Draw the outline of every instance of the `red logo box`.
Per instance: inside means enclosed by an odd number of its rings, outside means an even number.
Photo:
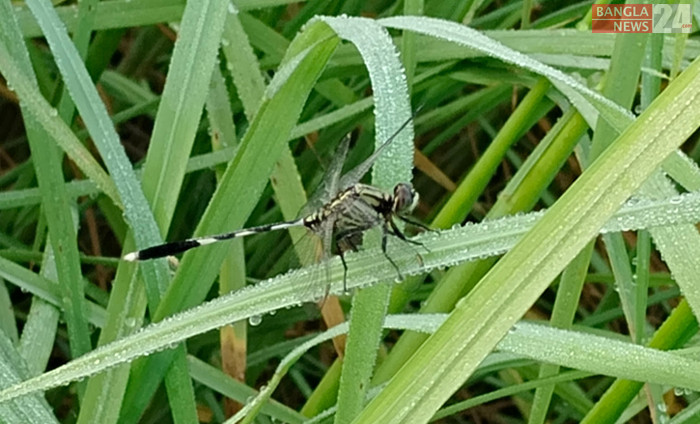
[[[653,26],[653,4],[616,4],[614,5],[592,5],[592,33],[651,33]]]

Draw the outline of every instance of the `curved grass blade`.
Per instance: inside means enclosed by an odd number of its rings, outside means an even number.
[[[308,27],[291,43],[285,63],[269,85],[264,98],[233,159],[229,164],[196,230],[195,235],[217,234],[242,227],[255,205],[266,184],[277,158],[268,152],[280,152],[296,122],[308,94],[338,42],[325,24],[317,23]],[[173,281],[152,318],[156,322],[181,310],[202,302],[214,281],[228,248],[225,244],[212,245],[203,250],[195,249],[184,256]],[[136,388],[159,381],[162,377],[162,364],[168,364],[172,358],[172,352],[165,352],[155,358],[148,358],[135,364],[131,384]]]
[[[373,20],[362,18],[341,18],[321,17],[341,38],[349,40],[357,47],[369,72],[373,92],[376,133],[375,152],[357,168],[348,173],[348,178],[340,181],[340,189],[355,183],[352,179],[362,177],[376,159],[376,164],[373,168],[372,183],[378,187],[387,189],[399,183],[411,181],[413,166],[413,133],[411,108],[405,74],[395,47],[387,31]],[[336,417],[336,422],[348,422],[357,415],[362,407],[374,367],[382,332],[381,326],[387,309],[391,287],[387,284],[383,284],[358,291],[353,298],[349,334],[344,357],[338,397],[339,413]]]
[[[0,393],[0,402],[6,395],[11,397],[67,383],[76,379],[99,372],[124,362],[170,346],[195,334],[200,334],[230,322],[264,314],[286,306],[298,305],[300,288],[312,282],[308,291],[308,301],[324,295],[326,288],[326,283],[313,277],[323,272],[325,265],[319,264],[271,279],[174,316],[161,323],[150,326],[146,335],[132,336],[132,339],[116,342],[101,348],[99,353],[91,353],[78,364],[71,363],[50,374],[46,374]],[[501,254],[510,249],[536,223],[542,220],[543,213],[531,213],[444,231],[438,235],[427,234],[419,238],[432,252],[424,255],[423,267],[416,263],[414,253],[410,251],[397,251],[395,259],[408,274],[420,273],[461,262]],[[348,255],[348,287],[354,288],[395,277],[395,270],[381,256],[379,248]],[[679,206],[675,198],[661,204],[653,202],[632,205],[620,213],[605,227],[604,231],[616,231],[638,229],[635,224],[644,225],[648,216],[656,216],[648,222],[651,226],[666,225],[671,210]],[[334,293],[342,292],[342,267],[336,257],[331,263],[332,289]],[[694,199],[691,209],[696,210],[691,222],[700,221],[700,192],[687,196]],[[659,213],[647,215],[652,209]],[[421,319],[426,315],[422,314],[416,319]]]
[[[54,251],[62,253],[55,256],[58,286],[63,299],[64,315],[66,321],[71,354],[76,358],[92,349],[84,305],[84,294],[77,241],[77,234],[71,213],[72,206],[65,186],[59,151],[52,143],[52,135],[39,125],[29,105],[21,104],[35,171],[42,197],[43,207],[49,230],[51,245]],[[4,9],[0,14],[10,21],[2,24],[9,24],[9,34],[3,31],[6,39],[2,41],[14,50],[13,55],[37,91],[38,87],[29,57],[19,36],[19,29],[9,4],[3,3],[0,9]],[[14,36],[14,43],[8,38]]]
[[[427,420],[475,369],[478,364],[556,276],[597,232],[614,212],[700,124],[700,116],[684,114],[688,107],[700,108],[700,59],[698,59],[661,94],[656,100],[567,191],[545,216],[486,276],[468,296],[460,301],[444,325],[430,337],[394,377],[380,395],[371,402],[356,421],[398,423],[410,416],[412,420]]]
[[[571,77],[558,70],[543,64],[486,36],[478,31],[457,23],[426,17],[415,17],[404,16],[380,19],[379,23],[386,26],[420,33],[443,39],[475,49],[488,56],[495,57],[503,61],[531,71],[546,77],[565,95],[585,118],[590,127],[594,127],[599,115],[620,132],[625,128],[633,117],[631,113],[608,99],[584,86]]]
[[[700,389],[697,361],[679,355],[592,334],[559,329],[540,324],[521,322],[498,344],[498,349],[521,357],[525,357],[600,374],[664,384],[679,384],[692,389]],[[78,375],[104,365],[111,366],[113,355],[128,353],[128,345],[144,347],[143,343],[150,345],[149,338],[159,338],[169,335],[171,330],[178,332],[183,328],[180,320],[170,320],[150,326],[122,341],[116,342],[108,347],[100,348],[84,357],[43,375],[0,391],[0,401],[5,401],[62,384],[68,375]],[[440,314],[423,314],[421,315],[390,315],[385,318],[381,328],[417,331],[427,333],[435,333],[450,316]],[[250,407],[256,407],[274,391],[275,385],[291,365],[309,348],[346,331],[348,325],[344,323],[325,332],[299,346],[282,360],[270,385],[255,399]],[[581,351],[581,345],[594,347]],[[636,357],[635,361],[626,360],[631,356]],[[619,362],[624,362],[624,366],[619,366]],[[133,343],[135,339],[142,343]]]

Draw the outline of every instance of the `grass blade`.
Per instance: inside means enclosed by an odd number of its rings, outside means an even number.
[[[499,262],[470,294],[459,304],[439,331],[431,336],[395,376],[384,390],[365,409],[355,422],[401,422],[409,416],[414,420],[427,420],[454,391],[555,277],[590,239],[606,220],[655,170],[700,124],[700,116],[687,116],[682,113],[691,103],[700,108],[700,60],[696,60],[616,141],[576,182],[549,211],[545,219],[537,225]]]

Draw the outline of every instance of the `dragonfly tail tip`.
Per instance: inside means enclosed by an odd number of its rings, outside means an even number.
[[[127,254],[123,256],[123,259],[126,261],[133,262],[138,260],[139,258],[139,253],[137,250],[136,252],[132,252]]]

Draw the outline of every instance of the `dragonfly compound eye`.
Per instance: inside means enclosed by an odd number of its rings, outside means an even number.
[[[418,203],[419,198],[418,194],[409,183],[398,183],[394,189],[394,201],[393,208],[395,213],[403,215],[404,214],[409,214],[414,210]]]

